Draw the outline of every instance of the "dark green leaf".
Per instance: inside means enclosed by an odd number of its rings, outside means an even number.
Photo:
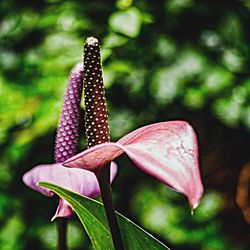
[[[57,194],[70,203],[76,213],[81,221],[86,231],[90,238],[95,249],[114,249],[111,236],[102,203],[96,201],[87,197],[80,195],[58,186],[50,183],[41,182],[39,185],[48,188]],[[154,250],[169,249],[141,228],[128,219],[121,215],[122,214],[117,213],[119,225],[121,230],[122,236],[126,250],[139,250],[143,249]]]

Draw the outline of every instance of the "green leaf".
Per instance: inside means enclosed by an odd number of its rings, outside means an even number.
[[[128,42],[128,38],[125,37],[117,34],[115,33],[111,33],[105,37],[103,43],[103,47],[108,48],[112,48],[121,46],[127,43]]]
[[[109,229],[108,223],[104,211],[103,204],[87,197],[78,194],[56,185],[44,182],[40,182],[39,185],[48,188],[60,196],[64,199],[71,205],[78,216],[86,231],[90,238],[95,249],[114,249],[111,236]],[[117,213],[119,225],[126,250],[142,250],[140,249],[149,250],[154,250],[169,249],[156,239],[148,233],[128,219],[121,215],[122,214]]]
[[[118,11],[114,13],[110,16],[109,23],[110,27],[115,31],[132,38],[134,38],[138,36],[141,28],[142,22],[142,16],[140,12],[137,8],[133,7],[131,7],[127,9],[122,11]]]

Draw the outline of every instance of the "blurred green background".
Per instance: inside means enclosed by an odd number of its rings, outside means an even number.
[[[3,0],[0,4],[0,210],[0,250],[14,250],[34,249],[38,250],[55,249],[56,241],[55,223],[49,223],[57,204],[57,198],[47,198],[27,188],[21,181],[22,174],[37,164],[53,162],[53,146],[57,122],[70,68],[82,59],[83,42],[89,36],[97,36],[102,44],[102,56],[112,140],[116,140],[130,131],[140,126],[155,122],[177,119],[187,120],[193,125],[198,135],[200,147],[200,159],[205,189],[205,193],[200,205],[193,217],[184,197],[135,168],[124,155],[117,159],[121,170],[113,185],[113,192],[117,209],[174,249],[181,250],[250,250],[250,209],[249,190],[250,94],[250,36],[250,0],[244,0],[160,0],[156,1],[136,0],[107,0],[77,1],[43,0],[39,1],[19,0]],[[70,250],[91,249],[90,244],[75,215],[70,221],[69,232],[69,240]],[[79,149],[85,148],[84,127]]]

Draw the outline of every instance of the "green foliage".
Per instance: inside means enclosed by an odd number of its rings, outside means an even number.
[[[175,245],[184,244],[191,247],[191,249],[198,245],[200,250],[215,249],[223,250],[232,249],[238,249],[234,246],[223,237],[221,230],[221,226],[217,215],[222,209],[224,200],[220,194],[215,192],[206,192],[199,206],[195,211],[193,217],[186,206],[186,202],[182,199],[181,195],[167,188],[163,185],[159,183],[156,187],[150,186],[146,186],[145,183],[140,185],[134,195],[135,204],[132,204],[132,208],[138,216],[140,222],[149,230],[156,232],[162,237],[167,237],[169,241]]]
[[[139,34],[142,23],[142,17],[140,12],[137,8],[133,7],[131,7],[127,9],[122,11],[118,11],[114,13],[110,16],[109,24],[111,28],[112,29],[117,32],[132,38],[138,36]]]
[[[85,233],[83,231],[81,225],[77,225],[77,224],[71,221],[68,222],[68,227],[67,231],[68,233],[68,237],[70,240],[68,243],[68,248],[71,250],[77,249],[81,249],[83,245],[87,245],[87,237]],[[44,247],[45,248],[49,250],[53,250],[57,248],[57,238],[56,223],[47,223],[47,225],[40,226],[37,231],[37,235],[40,239]]]
[[[185,206],[175,206],[177,202],[173,199],[165,200],[169,193],[164,190],[164,204],[160,203],[163,209],[155,210],[147,190],[141,189],[141,197],[149,197],[142,206],[133,193],[143,182],[147,187],[150,181],[129,168],[129,162],[124,160],[113,188],[117,206],[123,211],[127,210],[131,218],[152,230],[153,234],[160,235],[162,240],[186,250],[189,243],[193,249],[206,249],[232,249],[228,242],[237,242],[236,250],[249,249],[248,233],[249,229],[234,201],[238,173],[248,157],[250,121],[249,26],[250,1],[215,1],[171,0],[167,1],[123,0],[63,1],[59,0],[29,1],[12,0],[0,2],[0,200],[0,249],[7,247],[6,239],[10,238],[9,232],[14,235],[8,249],[35,249],[39,250],[52,249],[56,242],[46,240],[38,234],[40,228],[47,228],[48,222],[56,207],[56,202],[32,192],[21,183],[21,175],[35,165],[53,161],[53,146],[56,127],[70,68],[76,63],[82,60],[83,41],[89,36],[95,35],[102,43],[102,56],[112,141],[116,140],[133,129],[152,122],[175,119],[185,119],[191,122],[197,131],[201,148],[201,160],[206,186],[214,193],[223,193],[225,200],[230,200],[229,211],[225,207],[215,210],[214,215],[206,219],[207,227],[195,219],[198,214],[211,214],[205,209],[198,210],[192,219],[179,221],[178,216],[167,216],[159,230],[156,223],[160,221],[157,212],[165,219],[166,214],[181,214],[189,219]],[[222,159],[227,153],[224,148],[230,146],[232,158],[223,163]],[[213,169],[218,169],[222,172],[222,177],[218,174],[220,185],[212,177],[217,175]],[[219,159],[207,160],[214,155],[213,149],[219,151]],[[217,200],[208,195],[207,202],[212,205]],[[85,147],[84,139],[80,138],[80,150]],[[75,249],[87,249],[88,242],[82,247],[75,245]],[[157,226],[151,226],[150,221],[152,216]],[[237,223],[238,229],[232,233],[228,228],[235,228]],[[129,210],[129,204],[133,204],[133,209]],[[239,139],[235,141],[234,132]],[[197,233],[192,229],[198,228]],[[153,190],[158,194],[157,188]]]
[[[8,221],[3,227],[0,234],[0,245],[1,249],[6,250],[10,250],[14,248],[15,249],[20,250],[18,249],[23,249],[23,245],[24,244],[20,243],[21,237],[22,232],[23,234],[24,228],[24,227],[22,219],[18,215],[11,217]]]
[[[106,249],[114,249],[112,239],[107,220],[105,214],[104,209],[102,204],[96,201],[91,199],[72,192],[68,190],[53,184],[44,182],[38,184],[47,188],[48,188],[54,192],[67,201],[71,205],[81,221],[84,227],[92,242],[94,248],[99,250]],[[123,240],[125,249],[132,250],[148,249],[151,250],[169,249],[145,231],[131,221],[125,217],[118,213],[117,212],[117,217]]]

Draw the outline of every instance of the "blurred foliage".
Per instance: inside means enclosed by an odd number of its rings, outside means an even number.
[[[173,245],[183,245],[190,246],[192,249],[198,246],[198,249],[204,250],[211,249],[215,250],[220,249],[236,249],[227,239],[222,236],[222,232],[220,222],[216,215],[220,212],[223,202],[223,197],[218,193],[207,191],[200,205],[196,211],[194,217],[191,217],[188,208],[184,210],[185,202],[180,202],[181,199],[180,194],[168,191],[165,186],[159,184],[157,190],[143,183],[143,185],[139,187],[135,194],[133,208],[144,225],[149,229],[164,238],[167,238]]]
[[[55,245],[55,224],[49,224],[57,202],[30,191],[21,183],[22,174],[36,164],[53,161],[53,147],[55,131],[70,68],[76,63],[82,60],[82,41],[91,35],[98,37],[102,43],[102,54],[104,74],[108,104],[111,133],[113,141],[135,128],[153,122],[175,119],[186,119],[193,124],[198,133],[201,149],[201,163],[207,192],[195,215],[191,217],[187,206],[180,195],[174,193],[133,168],[126,158],[121,157],[119,161],[121,168],[120,173],[113,187],[118,209],[128,216],[138,222],[175,249],[200,249],[204,250],[249,249],[250,243],[248,235],[249,229],[234,201],[238,175],[243,163],[249,161],[250,99],[250,75],[249,71],[250,55],[249,43],[250,1],[246,0],[238,1],[229,0],[225,1],[165,0],[154,1],[138,0],[74,1],[50,0],[34,1],[24,0],[5,0],[0,3],[0,144],[1,151],[0,170],[0,249],[53,249]],[[70,240],[71,249],[81,249],[83,243],[87,249],[88,242],[75,219],[72,219],[72,236]],[[84,137],[79,144],[81,149],[85,147]]]

